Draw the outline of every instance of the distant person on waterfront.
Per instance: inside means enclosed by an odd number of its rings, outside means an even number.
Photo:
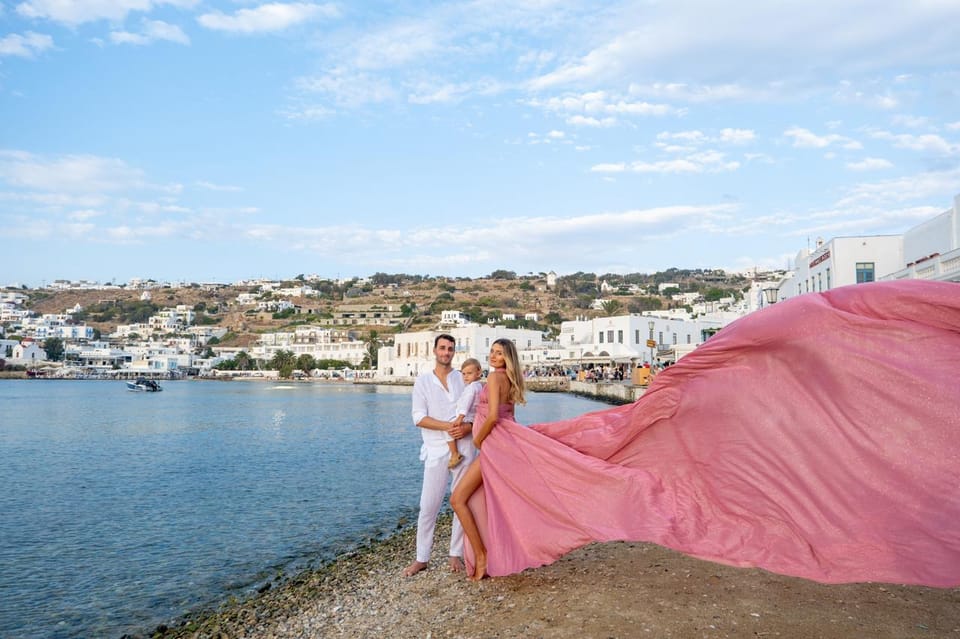
[[[462,363],[460,370],[466,385],[457,402],[457,416],[454,422],[454,426],[464,425],[467,429],[472,429],[482,384],[480,380],[482,376],[482,366],[476,358],[469,358]],[[450,449],[450,460],[448,467],[453,469],[464,460],[457,447],[457,441],[447,432],[448,445]]]
[[[500,419],[514,420],[514,408],[517,403],[524,404],[524,382],[515,345],[509,339],[500,338],[493,343],[489,356],[491,370],[486,383],[480,394],[477,418],[473,426],[474,442],[478,449],[482,449],[482,444]],[[482,466],[482,455],[468,469],[462,480],[455,487],[450,502],[459,519],[471,546],[474,556],[474,568],[470,579],[479,580],[486,576],[486,551],[477,522],[467,500],[483,485]]]
[[[455,338],[447,334],[439,334],[434,341],[435,366],[419,375],[415,381],[412,397],[412,416],[414,424],[419,427],[423,441],[419,459],[425,463],[417,527],[416,559],[404,570],[404,575],[409,577],[427,568],[430,559],[437,517],[449,484],[456,487],[476,453],[469,428],[466,424],[452,425],[457,416],[457,400],[464,391],[464,380],[460,371],[454,370],[451,364],[455,351]],[[449,551],[449,568],[455,572],[463,572],[463,528],[454,516]],[[446,442],[447,433],[455,440],[458,452],[466,463],[448,469],[450,450]]]

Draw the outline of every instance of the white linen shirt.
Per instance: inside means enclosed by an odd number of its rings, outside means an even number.
[[[412,417],[415,426],[426,416],[442,421],[453,421],[457,416],[457,400],[464,390],[464,382],[460,371],[451,370],[447,377],[447,388],[444,387],[432,368],[421,373],[415,381],[412,400]],[[435,465],[450,452],[443,431],[419,427],[423,441],[420,457],[428,465]]]

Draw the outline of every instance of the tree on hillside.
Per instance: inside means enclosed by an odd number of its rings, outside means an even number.
[[[516,273],[512,271],[506,270],[495,270],[490,274],[489,279],[502,280],[511,280],[516,279]]]
[[[617,300],[608,300],[603,302],[602,306],[604,311],[607,316],[613,316],[617,314],[621,309],[623,305]]]
[[[657,297],[651,297],[639,296],[633,298],[628,304],[628,310],[632,313],[641,313],[645,311],[656,310],[662,310],[661,300]]]
[[[309,354],[302,354],[296,359],[295,368],[302,371],[308,375],[316,367],[316,360],[314,356]]]
[[[43,342],[42,347],[46,354],[48,360],[53,361],[62,361],[64,356],[65,348],[63,339],[54,337],[55,338],[48,338]]]

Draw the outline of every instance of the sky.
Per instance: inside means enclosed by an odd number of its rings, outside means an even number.
[[[900,233],[950,208],[960,188],[960,3],[955,0],[865,1],[680,0],[637,2],[523,1],[260,2],[243,0],[0,0],[0,285],[42,286],[58,279],[121,283],[137,278],[176,282],[218,282],[311,275],[336,279],[384,272],[480,278],[498,269],[526,273],[652,273],[670,268],[783,269],[819,238]]]

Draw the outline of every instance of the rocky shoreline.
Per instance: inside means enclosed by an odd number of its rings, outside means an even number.
[[[735,568],[694,559],[652,544],[618,542],[585,546],[549,566],[475,584],[449,572],[439,558],[446,545],[451,520],[447,514],[437,527],[437,556],[429,569],[408,580],[401,571],[413,556],[414,532],[412,527],[346,555],[320,569],[304,572],[250,599],[152,633],[152,639],[291,638],[442,637],[471,638],[546,637],[559,639],[649,637],[746,637],[847,638],[960,637],[960,590],[881,584],[826,585],[754,569]]]

